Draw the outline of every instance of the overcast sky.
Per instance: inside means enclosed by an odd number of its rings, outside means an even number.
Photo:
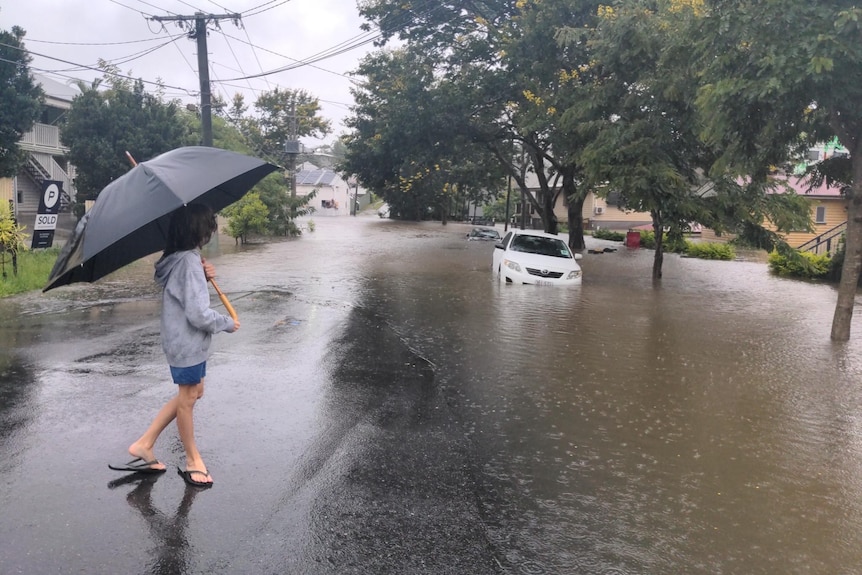
[[[154,16],[191,16],[198,12],[217,15],[241,13],[240,26],[228,19],[209,25],[208,50],[213,93],[230,101],[236,92],[243,93],[249,106],[260,92],[276,88],[303,89],[320,99],[323,117],[332,121],[333,133],[324,140],[329,143],[344,130],[342,123],[352,103],[349,74],[364,55],[373,50],[374,33],[362,32],[355,0],[0,0],[0,29],[9,30],[16,25],[26,30],[25,45],[33,55],[31,69],[65,83],[72,77],[89,81],[101,74],[81,66],[95,67],[99,58],[115,62],[122,72],[152,83],[160,79],[166,86],[167,96],[189,103],[199,103],[199,87],[196,42],[187,37],[188,23],[184,30],[174,22],[159,22],[148,19]],[[294,66],[292,69],[247,79],[242,78]],[[297,63],[312,59],[317,60],[304,66]]]

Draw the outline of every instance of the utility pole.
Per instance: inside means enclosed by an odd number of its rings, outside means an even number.
[[[201,141],[203,146],[213,146],[212,120],[211,87],[209,77],[207,46],[207,25],[210,21],[215,22],[217,26],[219,21],[225,19],[233,20],[237,25],[241,19],[241,14],[237,13],[227,14],[205,14],[197,11],[193,16],[154,16],[148,19],[160,22],[171,21],[179,22],[182,28],[185,22],[195,21],[194,27],[189,33],[189,38],[197,41],[197,54],[200,90],[200,97],[202,136]]]

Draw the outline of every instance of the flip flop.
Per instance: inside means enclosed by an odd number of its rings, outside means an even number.
[[[179,474],[187,484],[192,486],[206,488],[212,487],[213,483],[211,482],[203,482],[194,480],[192,477],[193,474],[197,474],[209,477],[209,473],[197,470],[186,470],[184,471],[179,468],[177,470]]]
[[[167,468],[153,468],[152,465],[160,463],[157,459],[146,461],[142,458],[138,457],[127,463],[123,464],[108,464],[108,467],[113,470],[120,471],[143,473],[164,473]]]

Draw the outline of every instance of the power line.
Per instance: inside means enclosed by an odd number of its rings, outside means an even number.
[[[263,47],[257,46],[240,38],[230,35],[221,30],[218,30],[219,33],[228,38],[247,44],[254,50],[255,48],[282,58],[290,60],[294,62],[301,63],[301,61],[299,60]],[[348,77],[343,74],[311,64],[305,64],[311,67],[337,76]],[[262,65],[261,67],[261,72],[263,72]]]
[[[223,19],[231,19],[238,23],[242,16],[236,13],[220,14],[205,14],[198,12],[192,16],[155,16],[150,19],[162,23],[166,21],[189,22],[194,21],[194,31],[190,36],[197,41],[199,85],[200,83],[202,146],[213,146],[211,88],[207,49],[207,24],[211,21],[218,22]]]
[[[377,32],[365,32],[302,60],[296,60],[290,57],[295,63],[268,71],[243,77],[231,78],[224,80],[225,82],[238,81],[262,77],[291,70],[343,54],[375,41],[383,36],[384,30]],[[427,0],[416,12],[420,15],[426,15],[441,8],[434,0]]]
[[[86,69],[96,71],[104,74],[104,70],[94,66],[90,66],[54,57],[24,49],[20,47],[7,44],[0,42],[0,46],[16,49],[28,52],[32,55],[41,57]],[[119,73],[112,73],[113,76],[134,81],[141,81],[142,83],[156,86],[160,88],[169,88],[181,91],[190,95],[195,95],[195,92],[182,87],[169,85],[157,82],[137,78]],[[40,71],[53,72],[50,70],[42,70]]]
[[[29,37],[25,37],[25,43],[29,43],[31,42],[48,44],[63,45],[86,46],[107,46],[131,44],[137,43],[152,42],[161,39],[159,38],[153,38],[116,42],[101,42],[97,43],[91,42],[68,42],[34,39]],[[185,34],[179,34],[174,36],[168,36],[171,38],[182,36]]]
[[[139,0],[137,1],[143,4],[144,4],[161,11],[167,12],[170,14],[174,14],[174,13],[166,9],[162,8],[144,0]]]
[[[138,13],[145,17],[149,17],[153,15],[141,11],[130,6],[124,4],[116,0],[109,0],[110,2]]]
[[[248,14],[263,7],[276,2],[280,0],[269,0],[269,1],[252,8],[246,10],[241,14],[246,15],[255,15],[253,14]],[[282,0],[281,4],[285,3],[286,0]]]

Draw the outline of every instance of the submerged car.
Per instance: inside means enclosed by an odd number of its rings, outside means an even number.
[[[497,274],[501,283],[529,284],[547,286],[557,286],[580,285],[582,281],[582,271],[576,260],[582,259],[581,254],[573,254],[566,243],[556,236],[539,231],[513,229],[508,232],[501,242],[496,243],[493,255],[492,266],[493,272]]]
[[[470,241],[500,241],[501,237],[499,233],[496,229],[488,228],[482,228],[478,227],[472,229],[467,235],[467,239]]]

